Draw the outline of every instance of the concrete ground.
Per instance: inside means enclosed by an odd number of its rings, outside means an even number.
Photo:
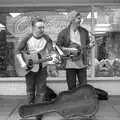
[[[21,120],[22,118],[21,119],[18,113],[18,109],[20,106],[21,105],[25,103],[26,101],[25,102],[26,97],[24,96],[0,96],[0,120]],[[109,100],[105,101],[100,101],[100,104],[99,109],[94,119],[95,120],[120,120],[120,96],[111,96],[110,95]],[[42,120],[59,120],[63,119],[63,117],[56,113],[50,113],[46,115],[45,115]]]

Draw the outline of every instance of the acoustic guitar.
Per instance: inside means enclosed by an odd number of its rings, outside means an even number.
[[[57,112],[58,113],[64,117],[66,119],[78,117],[82,117],[87,118],[95,116],[95,115],[97,112],[99,107],[99,103],[95,89],[90,85],[82,85],[77,88],[76,88],[71,91],[66,91],[62,92],[53,100],[49,102],[39,103],[28,105],[24,105],[20,106],[19,111],[18,111],[20,116],[23,118],[33,117],[36,116],[41,115],[45,115],[45,113]]]
[[[22,66],[19,64],[20,69],[22,72],[23,77],[25,75],[29,72],[31,71],[36,72],[39,70],[39,64],[42,63],[44,67],[48,65],[57,64],[59,64],[60,60],[59,59],[59,55],[54,51],[53,51],[48,54],[44,54],[46,55],[42,56],[41,60],[40,58],[39,60],[38,53],[29,53],[29,54],[25,52],[22,53],[23,60],[24,60],[27,65],[27,68],[20,67]]]
[[[90,49],[94,47],[96,45],[100,45],[102,40],[102,37],[100,37],[95,40],[90,42],[88,45],[84,46],[80,46],[79,44],[72,42],[70,43],[69,47],[64,47],[60,48],[58,47],[56,48],[60,50],[59,51],[61,50],[63,53],[61,57],[65,60],[68,59],[72,59],[74,61],[79,60],[81,56],[84,52],[84,49]]]

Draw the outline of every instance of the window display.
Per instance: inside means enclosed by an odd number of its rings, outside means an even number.
[[[82,15],[81,26],[88,30],[89,31],[89,35],[90,41],[95,41],[96,43],[94,47],[89,51],[88,52],[88,65],[87,74],[88,78],[95,77],[112,77],[116,76],[119,77],[120,75],[120,69],[119,65],[120,61],[120,53],[119,55],[120,47],[120,17],[119,19],[120,11],[120,7],[108,6],[93,6],[95,7],[87,6],[80,6],[79,9],[77,8],[81,14]],[[3,40],[7,42],[7,47],[5,46],[9,52],[7,54],[8,62],[3,63],[5,64],[4,70],[8,72],[1,73],[1,78],[2,76],[11,77],[19,77],[23,76],[21,71],[18,66],[18,63],[16,59],[15,54],[16,48],[19,43],[20,38],[31,32],[31,19],[35,16],[39,16],[43,18],[45,22],[45,32],[50,36],[54,43],[54,47],[55,47],[57,36],[60,31],[67,26],[70,20],[70,14],[69,14],[72,9],[57,9],[53,11],[33,11],[20,13],[15,16],[16,15],[10,14],[5,14],[4,16],[6,19],[5,23],[6,25],[6,38]],[[61,64],[58,68],[58,65],[57,68],[59,70],[64,70]],[[58,71],[55,76],[59,76]],[[56,69],[56,66],[52,68]],[[1,43],[2,45],[2,40]]]
[[[98,60],[98,64],[96,65],[95,66],[95,77],[112,77],[117,76],[118,78],[120,72],[119,67],[119,62],[120,54],[119,56],[120,40],[119,42],[120,38],[120,18],[119,20],[120,9],[108,6],[97,6],[99,7],[95,7],[95,12],[97,12],[97,18],[95,20],[95,28],[94,28],[96,36],[95,38],[102,37],[101,45],[100,43],[96,48],[95,54],[95,58]]]
[[[58,11],[60,10],[52,11],[44,11],[28,12],[20,14],[19,15],[15,17],[7,16],[7,29],[10,34],[15,37],[15,45],[16,47],[19,42],[20,38],[24,37],[25,35],[30,33],[31,31],[31,21],[34,17],[39,16],[44,19],[45,23],[45,33],[46,33],[50,36],[54,43],[53,46],[55,46],[58,34],[63,28],[67,27],[71,19],[72,15],[71,13],[72,9],[70,10],[64,9],[66,10]],[[84,11],[80,12],[82,17],[81,24],[81,25],[89,31],[91,31],[91,17],[89,18],[87,18],[88,14],[91,13],[91,7],[85,6]],[[19,64],[15,57],[15,67],[17,75],[18,76],[25,76],[21,73],[23,73],[20,68],[18,64]],[[62,64],[58,66],[57,67],[58,70],[64,69],[60,66],[62,66]],[[81,11],[83,7],[81,7],[79,11]],[[55,74],[55,76],[59,76],[59,74]],[[55,70],[55,67],[51,68],[53,69],[54,68]],[[91,57],[90,58],[91,60]],[[89,59],[88,60],[89,62]]]

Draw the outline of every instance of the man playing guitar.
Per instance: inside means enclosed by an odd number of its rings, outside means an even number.
[[[50,57],[48,55],[46,59],[45,56],[49,54],[46,54],[50,52],[53,50],[52,41],[49,36],[44,33],[44,21],[38,17],[35,17],[32,21],[32,33],[21,39],[17,49],[17,59],[18,59],[21,66],[23,68],[27,71],[26,76],[25,74],[26,82],[27,93],[28,103],[30,104],[36,102],[43,102],[45,93],[46,81],[47,73],[47,69],[45,63],[46,61],[50,61],[53,59]],[[29,56],[29,55],[33,56],[30,58],[29,57],[27,61],[25,58],[25,57],[24,53]],[[34,66],[34,60],[33,60],[34,58],[36,62],[37,60],[37,62]]]
[[[76,12],[77,11],[73,11],[70,13],[74,15],[71,16],[73,16],[70,22],[69,26],[64,29],[58,34],[57,43],[56,43],[66,55],[67,53],[69,57],[70,55],[70,59],[67,59],[65,63],[66,75],[68,87],[69,91],[70,90],[74,88],[76,88],[76,75],[78,78],[79,84],[86,84],[87,80],[87,45],[88,47],[90,43],[88,31],[84,28],[80,26],[81,20],[81,14]]]

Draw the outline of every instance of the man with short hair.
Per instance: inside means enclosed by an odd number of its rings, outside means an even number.
[[[22,68],[28,69],[28,64],[23,60],[22,53],[24,51],[29,54],[34,53],[38,55],[39,59],[41,59],[41,54],[43,55],[53,50],[52,41],[49,36],[44,33],[44,22],[41,18],[37,17],[35,17],[32,21],[32,33],[28,35],[20,40],[20,43],[17,49],[17,57],[20,63]],[[47,72],[47,67],[43,65],[44,61],[43,63],[39,63],[39,68],[37,72],[30,71],[25,75],[26,81],[27,95],[29,105],[30,104],[36,102],[43,102],[44,100],[46,84]]]

